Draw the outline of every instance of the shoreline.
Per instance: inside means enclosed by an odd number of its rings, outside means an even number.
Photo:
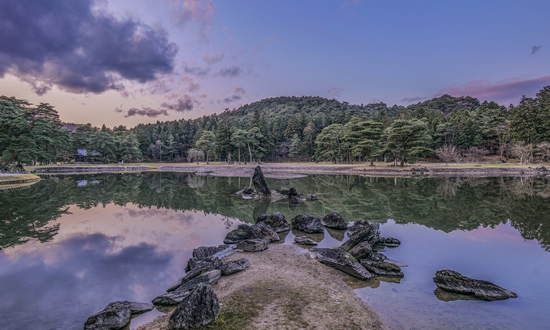
[[[2,174],[0,177],[0,189],[9,189],[21,187],[35,183],[41,180],[41,178],[34,174]]]
[[[251,266],[245,270],[228,276],[223,276],[212,286],[220,302],[220,318],[209,325],[200,327],[202,329],[371,329],[384,329],[385,326],[380,315],[353,292],[354,283],[362,282],[344,273],[322,264],[311,258],[306,250],[295,245],[270,244],[267,250],[259,252],[236,252],[232,255],[224,258],[224,262],[245,257],[250,260]],[[139,327],[138,330],[166,329],[171,311]]]
[[[525,176],[550,176],[550,171],[543,166],[504,166],[480,164],[451,166],[442,166],[424,165],[400,167],[355,165],[328,165],[307,163],[303,164],[291,164],[287,165],[279,164],[226,165],[210,164],[193,165],[183,164],[173,165],[161,163],[152,165],[146,164],[139,166],[103,166],[99,165],[75,166],[48,166],[31,168],[36,174],[66,174],[89,173],[145,172],[174,172],[193,173],[197,175],[207,175],[229,177],[250,177],[253,173],[256,166],[261,166],[266,178],[280,178],[289,179],[318,174],[339,175],[355,175],[379,177],[449,177],[453,176],[478,177]]]

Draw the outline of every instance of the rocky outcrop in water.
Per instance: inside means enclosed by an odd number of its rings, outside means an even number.
[[[294,240],[295,243],[303,245],[315,245],[319,244],[315,241],[311,239],[304,236],[300,236],[302,237],[295,237]]]
[[[222,271],[222,275],[228,275],[236,273],[244,270],[250,266],[250,260],[247,258],[243,258],[231,261],[230,261],[224,264],[220,269]]]
[[[349,253],[357,259],[360,260],[369,258],[373,251],[371,246],[369,242],[368,241],[364,241],[359,243],[349,250]]]
[[[268,197],[271,196],[271,191],[266,181],[260,166],[256,166],[252,179],[253,184],[257,193],[264,196]]]
[[[400,267],[392,263],[388,263],[383,261],[378,262],[373,260],[367,259],[362,259],[360,262],[362,266],[363,266],[370,272],[376,275],[381,276],[392,276],[403,277],[404,275],[401,270]]]
[[[265,250],[268,248],[268,243],[270,243],[266,240],[258,239],[246,239],[248,240],[241,241],[237,246],[237,248],[246,252],[257,252]]]
[[[292,227],[298,230],[308,233],[324,233],[324,228],[319,218],[306,214],[302,215],[299,215],[293,218],[292,223]]]
[[[448,270],[436,271],[436,276],[434,277],[434,281],[438,288],[451,292],[467,295],[471,295],[479,299],[491,301],[496,300],[504,300],[510,298],[517,298],[517,294],[487,281],[473,279],[462,275],[456,271]]]
[[[359,229],[352,235],[349,238],[342,246],[344,250],[348,251],[358,244],[362,242],[368,242],[372,247],[379,239],[379,224],[369,224]]]
[[[329,228],[338,229],[347,229],[347,224],[342,216],[337,212],[332,212],[328,214],[323,218],[322,223],[325,227]]]
[[[279,235],[269,226],[266,224],[262,222],[261,222],[254,225],[250,226],[248,230],[248,234],[247,238],[250,239],[257,239],[266,240],[270,242],[273,242],[281,240],[280,239]]]
[[[170,317],[169,322],[169,329],[188,329],[202,325],[205,325],[217,319],[220,311],[219,302],[217,297],[210,285],[202,284],[194,289],[191,293],[180,302]]]
[[[340,248],[314,248],[310,250],[310,251],[316,259],[317,259],[322,263],[339,270],[359,279],[364,280],[371,278],[372,276],[355,258]]]
[[[280,212],[276,212],[269,216],[263,214],[258,217],[256,223],[264,223],[270,227],[277,233],[285,232],[290,230],[290,226],[288,222],[285,218]]]
[[[153,305],[146,303],[140,303],[124,301],[117,301],[109,304],[101,311],[89,317],[84,325],[84,330],[103,330],[122,329],[130,323],[131,316],[143,313],[153,309]]]

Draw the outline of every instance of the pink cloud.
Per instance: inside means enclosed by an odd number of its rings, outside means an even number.
[[[174,8],[173,15],[175,22],[182,25],[190,21],[194,21],[200,24],[201,28],[200,37],[207,38],[212,20],[212,18],[216,10],[216,7],[211,0],[171,0],[170,2]]]

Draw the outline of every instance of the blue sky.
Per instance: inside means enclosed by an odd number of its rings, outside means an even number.
[[[550,1],[434,1],[369,1],[365,0],[337,1],[168,0],[164,1],[128,0],[59,0],[43,1],[23,0],[0,2],[0,42],[0,94],[27,99],[33,103],[46,102],[56,106],[63,121],[84,123],[133,126],[138,123],[197,117],[230,109],[268,97],[313,95],[337,99],[355,104],[377,102],[406,105],[447,93],[457,96],[470,95],[483,100],[493,100],[505,105],[518,102],[522,95],[532,96],[544,86],[550,85]]]

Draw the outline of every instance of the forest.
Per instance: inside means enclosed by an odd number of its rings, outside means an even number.
[[[321,97],[279,97],[266,99],[220,113],[198,118],[142,124],[130,128],[121,125],[110,129],[104,125],[100,128],[87,124],[70,124],[62,122],[54,106],[44,103],[34,106],[27,101],[0,95],[0,146],[2,167],[8,168],[25,164],[45,164],[73,162],[104,163],[149,161],[164,162],[224,161],[230,163],[273,161],[306,161],[344,163],[386,161],[400,166],[422,159],[439,160],[446,163],[475,162],[487,155],[495,155],[502,163],[514,158],[523,164],[550,160],[550,85],[540,90],[534,98],[522,97],[518,105],[505,106],[467,96],[459,97],[445,95],[407,106],[391,106],[381,103],[355,105]]]

